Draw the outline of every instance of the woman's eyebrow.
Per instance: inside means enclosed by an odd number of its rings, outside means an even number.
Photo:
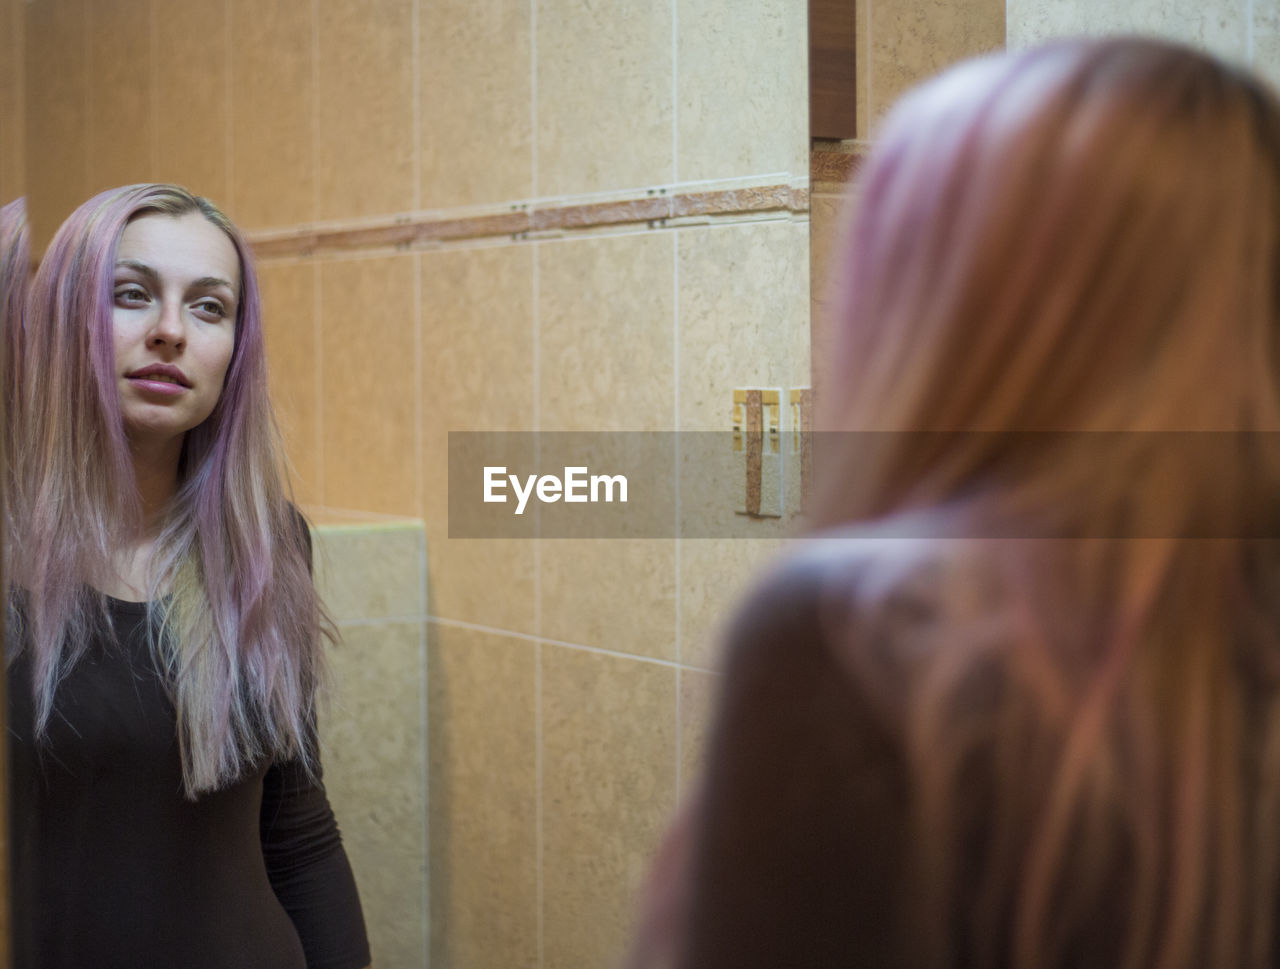
[[[158,274],[153,268],[146,264],[135,260],[127,259],[117,261],[117,268],[123,267],[131,269],[148,279],[148,281],[155,283],[159,281]]]
[[[235,287],[228,281],[219,277],[206,276],[196,280],[191,284],[191,288],[210,288],[223,287],[235,293]]]
[[[117,268],[122,267],[134,270],[154,284],[160,283],[158,273],[150,266],[137,260],[125,259],[117,261]],[[220,277],[206,276],[191,282],[191,288],[210,288],[223,287],[235,293],[236,288],[227,280]]]

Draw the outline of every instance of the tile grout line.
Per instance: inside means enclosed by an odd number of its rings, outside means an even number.
[[[536,964],[539,969],[544,967],[544,803],[543,722],[543,654],[541,636],[543,631],[542,612],[542,542],[535,541],[533,549],[534,630],[538,637],[534,647],[535,678],[534,743],[535,790]],[[541,244],[535,241],[530,251],[531,266],[532,345],[530,354],[532,374],[532,428],[536,432],[541,430],[540,391],[540,262]],[[537,125],[536,70],[536,0],[531,0],[531,60],[533,75],[533,176],[535,193],[537,186],[537,160],[536,147]],[[541,523],[540,510],[535,522],[535,536]],[[538,458],[539,444],[535,435],[535,464]]]
[[[682,642],[680,616],[681,602],[681,504],[680,473],[680,392],[681,370],[680,343],[680,277],[679,270],[680,236],[676,233],[672,239],[673,263],[673,356],[674,390],[673,396],[674,454],[674,518],[675,554],[674,560],[675,578],[675,652],[677,664],[682,660]]]
[[[674,366],[673,423],[677,432],[674,436],[674,469],[675,479],[674,512],[675,520],[674,581],[676,679],[675,702],[675,795],[678,804],[680,797],[680,767],[682,754],[683,728],[680,698],[681,676],[680,667],[683,657],[681,610],[682,564],[680,462],[680,386],[681,382],[680,355],[680,278],[679,269],[680,237],[677,232],[672,239],[673,263],[673,356]]]
[[[427,614],[425,617],[415,616],[385,617],[374,619],[352,619],[339,621],[338,626],[358,626],[394,622],[403,623],[421,621],[446,627],[464,629],[539,644],[553,646],[672,669],[680,668],[691,671],[716,674],[718,670],[690,664],[681,664],[674,661],[549,638],[500,627],[496,627]]]
[[[422,350],[424,321],[422,287],[422,255],[414,252],[412,266],[413,282],[412,286],[414,305],[413,360],[414,378],[414,414],[415,506],[421,514],[425,509],[425,487],[423,471],[423,436],[424,430],[423,411],[425,404],[423,389],[423,371]]]
[[[424,618],[420,625],[419,645],[420,665],[420,696],[419,713],[423,755],[422,762],[423,830],[424,835],[422,936],[424,965],[429,969],[431,948],[431,880],[430,875],[431,837],[430,814],[430,773],[429,678],[428,624]],[[424,534],[419,544],[418,562],[423,611],[426,612],[428,585],[427,554]]]
[[[543,681],[543,651],[541,642],[535,642],[534,647],[534,697],[535,703],[534,718],[535,802],[536,933],[537,964],[540,969],[544,963],[544,877],[543,868],[544,860],[543,805],[544,783],[542,731],[543,707],[542,699]]]
[[[430,756],[428,656],[427,649],[427,623],[422,621],[420,635],[420,735],[423,752],[422,770],[424,853],[424,879],[422,925],[423,962],[429,969],[431,922],[430,887],[430,839],[429,786]],[[425,487],[423,471],[423,410],[424,406],[422,346],[423,340],[422,255],[415,252],[413,259],[414,343],[415,407],[414,411],[415,433],[414,449],[416,490],[416,506],[422,513],[425,503]],[[419,546],[419,584],[423,614],[428,608],[428,577],[424,531]],[[415,137],[417,129],[417,0],[414,0],[414,75],[415,81],[414,114]],[[417,164],[417,150],[415,146],[415,202],[418,189]]]
[[[717,675],[722,671],[713,668],[683,663],[560,640],[551,639],[528,633],[425,613],[381,616],[372,618],[357,617],[334,620],[339,628],[361,628],[373,626],[400,625],[423,623],[478,632],[490,635],[532,643],[555,646],[617,659],[628,660],[668,668]]]

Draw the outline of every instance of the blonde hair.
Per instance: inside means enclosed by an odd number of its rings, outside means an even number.
[[[882,533],[934,535],[901,551],[906,565],[871,564],[846,586],[848,658],[899,730],[912,774],[918,847],[912,917],[921,926],[922,966],[1261,967],[1272,957],[1280,836],[1280,575],[1276,541],[1280,461],[1261,433],[1280,430],[1277,279],[1280,214],[1280,104],[1254,77],[1186,48],[1153,40],[1121,38],[1060,43],[962,64],[910,93],[891,113],[865,166],[843,264],[838,361],[820,385],[824,438],[818,508],[822,523],[875,522]]]

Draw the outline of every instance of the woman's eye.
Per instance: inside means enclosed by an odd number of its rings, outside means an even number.
[[[145,290],[135,285],[117,287],[115,294],[115,299],[119,302],[130,303],[145,302],[147,298],[147,294]]]
[[[206,313],[221,318],[225,318],[227,314],[225,309],[221,303],[215,300],[203,300],[196,304],[197,308]]]

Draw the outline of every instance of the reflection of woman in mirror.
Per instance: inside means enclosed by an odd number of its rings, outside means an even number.
[[[858,966],[993,969],[1255,969],[1276,964],[1280,863],[1280,559],[1275,528],[1280,469],[1272,434],[1280,429],[1280,104],[1257,79],[1199,53],[1154,40],[1071,41],[966,63],[915,90],[890,114],[863,168],[849,243],[837,271],[845,288],[835,371],[824,389],[826,481],[820,511],[831,531],[772,574],[744,607],[730,633],[726,675],[699,795],[668,842],[654,881],[636,963],[699,968]]]
[[[58,231],[31,284],[21,343],[22,390],[13,403],[16,453],[10,481],[15,538],[7,563],[14,590],[9,649],[14,915],[17,965],[41,969],[175,966],[360,969],[370,960],[357,891],[321,781],[314,713],[326,622],[310,573],[310,545],[305,523],[289,501],[268,401],[258,288],[246,245],[235,227],[211,204],[174,186],[142,185],[104,192],[80,207]]]

